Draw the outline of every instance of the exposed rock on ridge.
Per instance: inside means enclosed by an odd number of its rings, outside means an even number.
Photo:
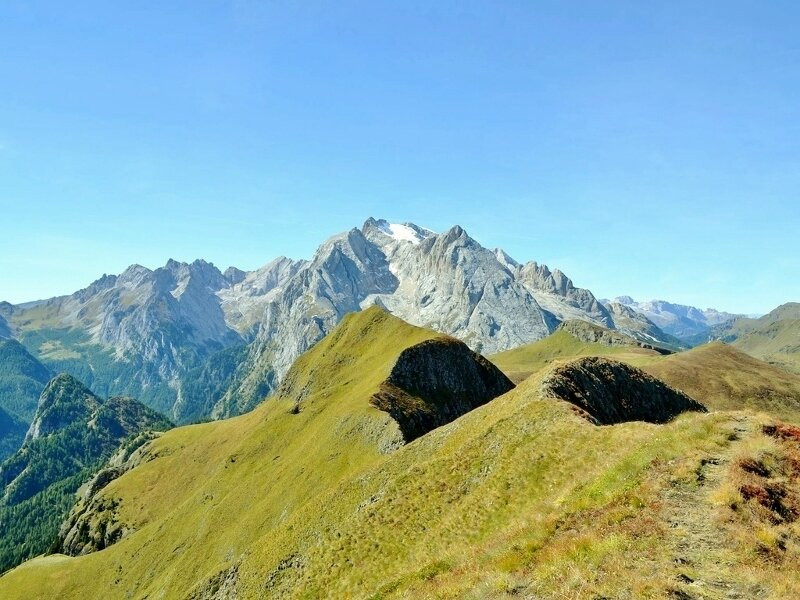
[[[571,403],[583,411],[589,420],[598,425],[609,425],[629,421],[645,421],[653,423],[665,423],[681,413],[688,411],[706,412],[705,407],[685,394],[672,388],[663,382],[632,366],[619,362],[597,357],[590,357],[576,360],[554,369],[541,384],[541,391],[543,396],[556,398]]]
[[[373,405],[391,415],[399,425],[404,438],[408,443],[435,428],[445,424],[505,393],[514,387],[513,383],[489,361],[472,351],[463,343],[451,338],[438,338],[415,345],[402,352],[387,379],[370,401]]]

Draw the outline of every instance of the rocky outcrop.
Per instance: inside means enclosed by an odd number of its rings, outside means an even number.
[[[629,421],[645,421],[653,423],[665,423],[681,413],[688,411],[706,412],[705,407],[687,395],[671,387],[641,370],[623,363],[602,358],[592,357],[576,360],[554,369],[543,381],[540,388],[543,396],[555,398],[568,402],[578,407],[586,418],[598,425],[609,425]]]
[[[626,346],[652,350],[664,355],[673,353],[672,350],[658,346],[642,342],[624,334],[595,325],[585,321],[572,320],[563,322],[559,325],[558,330],[565,331],[580,340],[587,343],[598,343],[609,346]]]
[[[60,528],[58,544],[62,553],[73,556],[86,554],[103,549],[115,543],[133,531],[131,527],[120,520],[117,501],[113,498],[100,493],[106,486],[131,469],[156,457],[150,450],[150,442],[160,436],[159,432],[146,431],[139,434],[119,449],[103,468],[78,490],[78,499],[67,518]]]
[[[44,389],[40,397],[36,413],[25,437],[25,442],[30,443],[42,437],[80,423],[88,424],[93,414],[97,411],[101,404],[101,400],[80,382],[71,376],[62,373],[53,378]]]
[[[388,378],[382,383],[378,392],[373,395],[371,402],[375,407],[390,414],[398,424],[406,442],[411,441],[439,426],[446,424],[512,389],[514,384],[489,361],[472,351],[463,343],[451,338],[438,338],[409,347],[400,354]]]

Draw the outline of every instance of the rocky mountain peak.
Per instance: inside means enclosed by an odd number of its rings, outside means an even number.
[[[380,246],[390,243],[406,242],[415,245],[434,234],[432,231],[423,228],[411,222],[397,223],[391,223],[384,219],[375,219],[371,217],[366,220],[361,229],[362,233],[371,241]]]
[[[466,245],[473,240],[468,235],[466,231],[459,225],[455,225],[441,235],[439,239],[440,239],[442,245],[449,245],[458,242],[462,245]]]
[[[498,261],[504,266],[510,270],[514,270],[520,267],[520,263],[515,260],[503,250],[500,248],[495,248],[493,251]]]
[[[223,273],[223,277],[232,285],[238,284],[244,280],[246,276],[246,272],[230,265]]]
[[[56,376],[47,384],[40,397],[35,416],[25,437],[26,443],[53,432],[64,428],[78,421],[87,420],[93,411],[97,409],[101,401],[82,383],[68,374],[63,373]]]
[[[117,279],[117,283],[129,287],[134,287],[140,284],[144,280],[152,275],[152,271],[144,266],[136,264],[132,264],[121,273]]]

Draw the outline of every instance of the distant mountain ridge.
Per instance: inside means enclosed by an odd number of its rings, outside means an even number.
[[[651,322],[607,309],[589,290],[576,287],[564,273],[533,261],[521,265],[502,250],[484,248],[457,225],[440,234],[412,223],[394,223],[370,218],[361,226],[326,239],[309,261],[280,257],[249,273],[231,266],[224,273],[205,260],[183,263],[172,260],[154,271],[134,264],[119,275],[106,275],[72,295],[21,305],[6,305],[3,311],[10,332],[53,371],[65,371],[83,380],[99,395],[131,395],[182,423],[246,411],[276,387],[296,357],[331,331],[346,313],[377,304],[413,324],[428,327],[464,340],[474,351],[497,352],[547,336],[564,320],[577,319],[614,329],[645,342],[670,345],[675,341]]]
[[[645,302],[638,302],[629,296],[619,296],[612,301],[602,300],[606,305],[614,303],[627,307],[644,316],[666,333],[685,342],[692,342],[707,333],[713,327],[743,316],[710,308],[704,309],[669,302],[661,300],[653,300]]]
[[[724,341],[755,357],[800,375],[800,303],[787,303],[758,318],[741,317],[713,327],[708,334],[708,339]]]

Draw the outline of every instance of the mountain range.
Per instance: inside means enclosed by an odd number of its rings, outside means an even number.
[[[673,303],[661,300],[653,300],[645,302],[638,302],[629,296],[618,296],[613,302],[627,307],[644,316],[666,333],[686,342],[696,341],[709,333],[712,328],[732,320],[743,317],[743,315],[729,313],[711,308],[699,309],[691,306]]]
[[[600,300],[558,270],[535,262],[519,263],[502,250],[484,248],[458,225],[440,234],[416,225],[369,219],[361,226],[328,238],[309,260],[275,259],[256,271],[172,261],[154,271],[136,264],[68,296],[15,305],[0,302],[0,573],[0,598],[158,597],[215,600],[267,597],[618,597],[654,598],[795,597],[800,589],[792,567],[800,561],[796,524],[800,521],[800,377],[797,373],[800,305],[789,303],[758,319],[658,301]]]
[[[0,335],[13,336],[50,371],[71,373],[101,396],[130,395],[181,423],[228,416],[247,411],[277,387],[295,359],[333,329],[347,313],[376,304],[411,323],[452,335],[479,352],[494,353],[546,337],[564,320],[579,319],[622,332],[647,343],[675,349],[684,345],[674,334],[686,332],[666,324],[662,330],[654,313],[628,302],[601,303],[589,290],[576,287],[563,272],[535,262],[519,263],[502,250],[484,248],[457,225],[440,234],[419,226],[369,219],[361,226],[331,237],[320,246],[310,260],[276,259],[250,273],[233,267],[222,272],[209,262],[180,263],[172,260],[154,271],[134,264],[119,275],[106,275],[72,295],[15,305],[0,303]]]

